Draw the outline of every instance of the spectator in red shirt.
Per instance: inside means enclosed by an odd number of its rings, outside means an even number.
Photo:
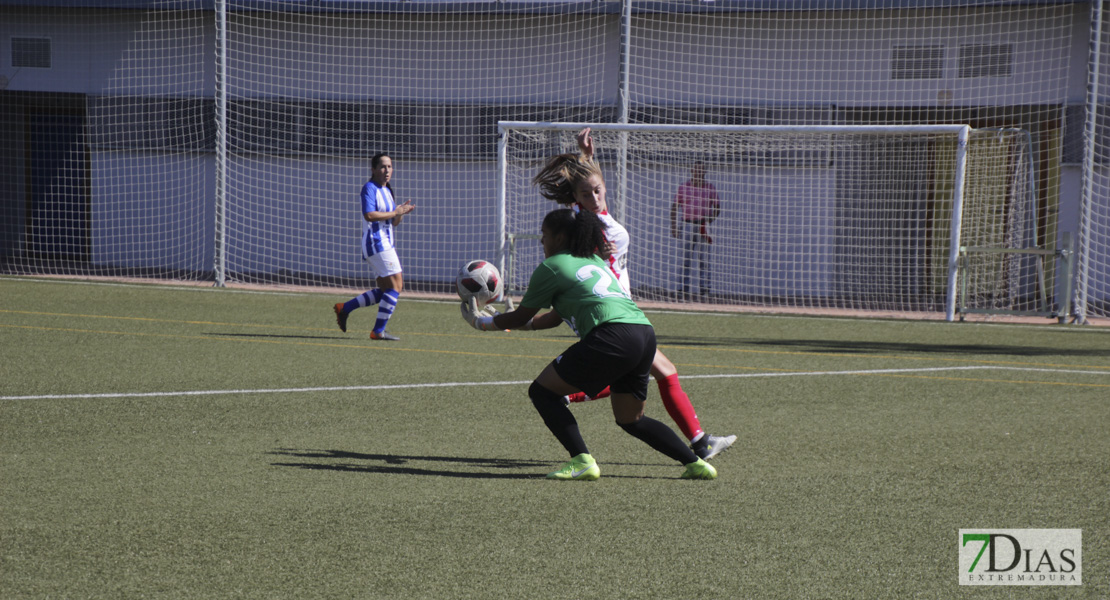
[[[681,289],[683,296],[689,296],[692,276],[691,270],[696,260],[699,272],[700,295],[709,295],[710,287],[708,252],[712,240],[708,233],[708,226],[720,215],[720,204],[716,188],[705,179],[706,169],[705,164],[699,161],[692,166],[690,179],[681,185],[677,192],[670,212],[671,234],[682,242],[682,266]]]

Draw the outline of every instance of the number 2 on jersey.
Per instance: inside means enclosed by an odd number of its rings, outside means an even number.
[[[592,289],[594,295],[601,298],[612,297],[620,297],[631,298],[628,294],[624,292],[620,285],[616,284],[616,290],[613,289],[615,283],[613,279],[612,273],[595,265],[587,265],[580,268],[576,273],[576,278],[580,281],[587,281],[596,275],[599,279],[594,285]]]

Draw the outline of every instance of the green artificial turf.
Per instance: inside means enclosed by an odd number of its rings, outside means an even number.
[[[1059,325],[1033,326],[650,312],[664,353],[675,363],[706,431],[740,436],[737,445],[713,461],[721,475],[716,481],[680,481],[681,467],[616,428],[605,400],[572,407],[603,474],[597,482],[553,482],[542,477],[567,458],[526,398],[527,383],[573,339],[566,328],[546,332],[478,333],[461,321],[456,304],[402,298],[389,328],[401,342],[371,342],[372,308],[352,313],[347,334],[337,331],[330,305],[347,297],[316,293],[254,293],[238,290],[0,278],[0,598],[481,598],[1104,598],[1110,595],[1110,331]],[[1082,528],[1083,587],[959,587],[959,529]],[[647,413],[670,425],[653,385]]]

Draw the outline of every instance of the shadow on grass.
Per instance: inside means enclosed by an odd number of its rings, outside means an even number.
[[[225,332],[208,332],[203,334],[209,336],[235,337],[256,338],[298,339],[323,340],[350,340],[350,337],[339,335],[322,335],[318,336],[304,335],[272,334],[229,333]]]
[[[267,453],[271,455],[315,460],[312,462],[273,462],[271,466],[299,468],[313,470],[364,473],[450,477],[474,479],[543,479],[548,471],[562,463],[550,461],[492,458],[482,458],[358,453],[338,450],[302,450],[283,448]],[[659,477],[618,475],[613,477],[644,479],[657,479]],[[637,465],[630,463],[608,463],[610,464],[640,466],[661,466],[656,464],[650,465]],[[429,468],[417,466],[411,463],[433,463]],[[536,470],[528,473],[512,472],[522,469]],[[447,465],[458,465],[457,469],[446,468]]]
[[[1033,346],[974,344],[936,344],[905,342],[883,342],[828,340],[764,340],[733,338],[658,336],[659,345],[692,346],[745,347],[780,348],[795,352],[858,354],[887,353],[895,352],[929,354],[974,355],[1031,356],[1110,357],[1110,348],[1072,348]]]

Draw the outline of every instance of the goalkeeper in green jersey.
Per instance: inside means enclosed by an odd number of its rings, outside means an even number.
[[[610,386],[612,407],[617,424],[627,432],[687,467],[681,477],[691,479],[714,479],[717,470],[696,455],[668,426],[644,415],[650,368],[656,352],[656,338],[650,322],[615,279],[612,272],[596,252],[605,245],[604,224],[594,213],[561,209],[548,213],[543,222],[540,237],[546,259],[534,270],[526,293],[517,309],[502,315],[479,310],[474,300],[462,305],[463,317],[475,328],[482,331],[531,328],[531,319],[543,308],[552,307],[569,322],[581,339],[548,365],[531,384],[528,393],[541,418],[572,458],[547,478],[594,480],[601,474],[583,439],[576,420],[563,399],[566,395],[580,391],[593,395]]]

